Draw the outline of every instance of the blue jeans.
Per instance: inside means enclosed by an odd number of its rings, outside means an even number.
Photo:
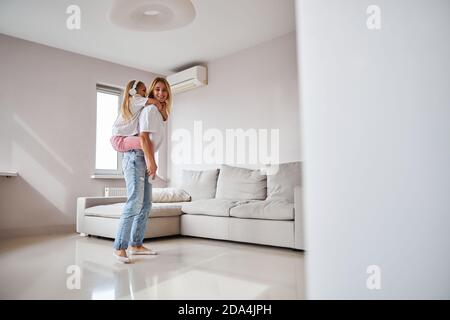
[[[124,153],[122,164],[123,172],[126,184],[127,194],[127,200],[122,214],[120,219],[119,226],[114,245],[115,250],[125,249],[129,246],[142,246],[148,220],[148,216],[151,209],[151,204],[152,186],[148,181],[148,176],[146,169],[144,154],[141,150],[132,150]]]

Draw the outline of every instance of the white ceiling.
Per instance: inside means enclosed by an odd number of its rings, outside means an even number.
[[[112,25],[107,18],[107,13],[113,0],[0,0],[0,33],[5,34],[81,54],[140,69],[166,75],[198,63],[206,63],[213,60],[272,39],[295,30],[294,0],[192,0],[197,16],[191,24],[177,30],[160,32],[146,32],[128,31]],[[66,12],[67,6],[75,4],[81,8],[81,30],[68,30],[65,22],[69,16]]]

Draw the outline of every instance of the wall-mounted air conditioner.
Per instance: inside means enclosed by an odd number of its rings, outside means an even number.
[[[203,66],[195,66],[190,68],[174,74],[167,76],[167,80],[171,87],[172,93],[178,93],[193,89],[199,87],[207,85],[207,68]]]

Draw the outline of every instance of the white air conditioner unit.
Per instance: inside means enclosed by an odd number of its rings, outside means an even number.
[[[207,68],[203,66],[195,66],[190,68],[172,75],[167,76],[167,80],[170,84],[172,93],[178,93],[193,89],[199,87],[207,85]]]

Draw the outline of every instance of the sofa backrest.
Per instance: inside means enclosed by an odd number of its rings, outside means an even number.
[[[191,200],[210,199],[215,198],[216,192],[217,180],[219,172],[219,169],[214,169],[210,170],[197,171],[193,170],[183,170],[182,177],[182,183],[181,188],[188,192],[191,197]]]
[[[267,177],[259,170],[253,170],[244,168],[234,167],[226,165],[222,165],[219,174],[217,185],[216,198],[219,199],[252,200],[264,200],[267,196]]]
[[[301,164],[298,160],[297,162],[283,163],[278,165],[278,169],[275,174],[267,174],[267,200],[276,199],[283,199],[293,203],[294,201],[294,188],[301,185]]]
[[[218,169],[197,171],[193,170],[183,170],[181,188],[188,192],[192,201],[203,199],[211,199],[215,198],[220,199],[247,200],[277,200],[281,199],[293,203],[294,201],[294,187],[302,185],[301,166],[301,161],[278,164],[276,170],[270,169],[265,171],[270,173],[266,175],[260,170],[254,170],[226,165],[222,165],[220,170]]]

